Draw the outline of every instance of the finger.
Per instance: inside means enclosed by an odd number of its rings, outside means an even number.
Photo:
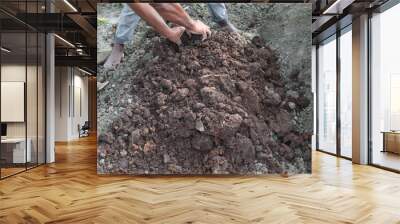
[[[207,38],[207,32],[205,31],[203,31],[202,36],[202,41],[206,40]]]
[[[209,29],[207,29],[206,33],[207,31],[207,37],[210,38],[211,36],[211,30]]]
[[[184,27],[180,27],[179,32],[179,38],[176,43],[179,47],[182,43],[181,39],[182,37],[182,36],[186,30]]]
[[[186,30],[186,28],[181,26],[179,30],[181,34],[182,35]]]

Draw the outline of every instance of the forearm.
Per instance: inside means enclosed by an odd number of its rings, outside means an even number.
[[[169,37],[170,33],[170,29],[166,23],[165,22],[163,18],[149,3],[130,3],[129,5],[135,12],[137,14],[143,19],[159,33],[165,37]]]
[[[166,20],[189,29],[193,28],[194,21],[185,11],[180,4],[176,3],[153,3],[151,4],[158,13]]]

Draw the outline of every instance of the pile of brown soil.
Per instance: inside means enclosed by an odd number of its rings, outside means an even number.
[[[151,50],[154,57],[148,60],[143,60],[141,68],[127,82],[130,86],[131,92],[139,101],[127,103],[125,112],[109,126],[109,131],[99,134],[98,151],[98,173],[161,174],[237,174],[296,173],[310,172],[311,166],[310,133],[300,133],[296,127],[296,115],[311,103],[302,93],[292,87],[301,86],[302,82],[292,85],[297,81],[295,76],[287,80],[281,76],[276,54],[257,36],[250,43],[238,35],[217,32],[209,39],[200,43],[196,42],[177,49],[172,45],[163,41],[157,41]]]

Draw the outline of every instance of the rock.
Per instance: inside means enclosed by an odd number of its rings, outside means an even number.
[[[120,154],[123,158],[124,157],[127,155],[127,151],[126,150],[122,150],[121,152],[120,150]]]
[[[181,173],[182,171],[182,167],[178,165],[174,164],[169,164],[168,166],[168,170],[174,173]]]
[[[251,41],[256,47],[260,48],[264,46],[265,45],[265,41],[259,36],[254,36]]]
[[[170,162],[171,160],[169,155],[165,153],[163,155],[163,162],[166,164]]]
[[[243,99],[239,96],[237,96],[233,98],[234,101],[240,103],[242,100]]]
[[[119,162],[119,165],[120,169],[125,170],[128,168],[129,163],[127,159],[125,158],[121,158]]]
[[[288,107],[292,110],[294,110],[296,108],[296,104],[292,102],[288,102]]]
[[[99,143],[101,143],[112,144],[114,141],[114,136],[109,133],[104,133],[103,135],[103,133],[99,135],[98,139]]]
[[[290,161],[294,158],[295,154],[294,155],[294,150],[290,148],[290,147],[285,144],[281,144],[280,147],[280,153],[286,160]]]
[[[290,114],[286,111],[284,110],[280,110],[280,112],[276,114],[276,122],[274,126],[275,131],[281,136],[285,136],[286,134],[292,130],[292,118]]]
[[[193,79],[187,79],[184,83],[184,84],[187,88],[194,89],[197,87],[197,82]]]
[[[194,104],[193,107],[195,110],[199,110],[205,107],[205,104],[198,102]]]
[[[210,136],[204,135],[195,135],[192,139],[191,143],[193,148],[199,151],[205,152],[211,150],[213,147],[213,142]]]
[[[201,131],[199,132],[204,132],[205,130],[204,126],[201,120],[196,120],[196,122],[195,126],[196,130]]]
[[[166,79],[162,79],[160,82],[161,87],[165,90],[165,91],[170,92],[173,90],[173,85],[172,81]]]
[[[277,93],[272,89],[266,86],[265,85],[266,95],[266,103],[272,105],[277,105],[281,103],[281,98],[279,94]]]
[[[137,144],[139,141],[141,137],[141,134],[139,129],[134,130],[131,134],[131,144]]]
[[[287,93],[287,97],[288,95],[289,99],[291,99],[295,100],[299,98],[299,93],[296,91],[292,90],[288,90]]]
[[[162,93],[158,93],[156,96],[156,101],[157,105],[162,106],[166,104],[166,99],[167,101],[168,96]]]
[[[264,152],[257,152],[256,158],[257,157],[259,159],[266,159],[270,157],[271,157],[273,156]]]
[[[201,95],[206,102],[209,102],[215,104],[220,102],[224,102],[226,99],[225,95],[220,92],[214,87],[205,87],[200,90],[201,94]]]
[[[236,137],[235,142],[236,142],[234,150],[236,160],[243,161],[241,160],[251,161],[254,159],[255,155],[255,148],[251,140],[248,138],[240,134],[237,134]]]
[[[178,89],[175,95],[175,100],[179,101],[184,99],[184,98],[188,96],[189,92],[189,89],[187,88],[180,88],[182,89]]]
[[[156,146],[153,141],[148,141],[150,142],[146,142],[143,148],[144,153],[147,154],[148,154],[155,150]]]

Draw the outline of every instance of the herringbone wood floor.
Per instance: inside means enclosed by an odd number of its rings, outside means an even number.
[[[157,177],[97,176],[96,171],[96,146],[95,137],[67,144],[57,144],[57,163],[40,167],[10,178],[0,181],[0,223],[158,223],[292,223],[400,223],[400,175],[367,166],[352,165],[350,161],[336,158],[332,156],[316,152],[313,155],[313,174],[293,176],[288,178],[278,176],[258,177]]]

